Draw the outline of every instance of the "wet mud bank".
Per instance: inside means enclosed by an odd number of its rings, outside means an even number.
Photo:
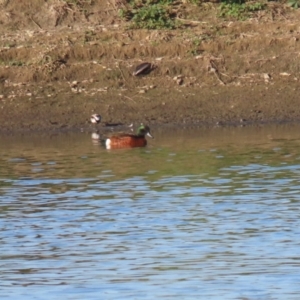
[[[233,87],[219,86],[205,88],[161,89],[157,88],[148,91],[144,94],[121,94],[108,91],[100,97],[88,96],[67,93],[33,100],[29,98],[14,99],[10,101],[2,101],[0,110],[1,128],[0,132],[5,133],[21,132],[70,131],[93,131],[97,129],[110,130],[116,125],[122,125],[145,123],[153,127],[160,126],[234,126],[271,123],[300,122],[299,88],[296,82],[294,85],[270,85]],[[101,123],[95,126],[89,122],[91,113],[99,113],[102,117]]]

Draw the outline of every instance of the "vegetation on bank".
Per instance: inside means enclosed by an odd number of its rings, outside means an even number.
[[[20,29],[24,27],[24,23],[22,20],[25,16],[40,29],[44,29],[43,25],[47,19],[54,19],[52,26],[57,26],[67,22],[73,23],[75,21],[90,21],[93,17],[104,13],[108,16],[114,17],[112,22],[124,21],[130,29],[168,29],[185,28],[187,25],[200,23],[206,21],[206,16],[210,14],[218,19],[234,21],[239,20],[245,20],[251,18],[260,18],[268,13],[273,16],[278,13],[282,15],[288,8],[292,8],[296,9],[300,7],[300,0],[190,0],[109,0],[105,1],[99,0],[33,0],[29,1],[7,0],[0,0],[0,25],[5,25],[6,21],[14,18],[19,19],[20,23],[11,25],[11,29]]]
[[[181,1],[175,0],[125,0],[119,2],[119,16],[124,20],[128,21],[131,28],[138,29],[172,29],[184,26],[188,20],[180,18],[184,7],[191,4],[199,9],[207,10],[209,4],[216,2],[217,12],[217,17],[233,20],[244,20],[252,17],[256,17],[261,12],[268,10],[270,2],[278,2],[280,1],[254,0],[226,0],[208,2],[200,0],[185,0]],[[300,0],[288,0],[287,4],[294,8],[298,8],[300,5]],[[190,20],[193,22],[202,21],[200,20]],[[285,6],[285,2],[281,2]]]
[[[300,7],[300,0],[215,0],[135,0],[110,0],[110,1],[118,11],[120,18],[130,23],[130,28],[141,29],[172,29],[181,27],[183,25],[180,21],[182,12],[187,6],[191,5],[204,10],[208,9],[209,4],[214,4],[217,8],[217,17],[235,20],[244,20],[252,17],[256,17],[260,12],[267,11],[270,5],[268,4],[277,3],[289,6],[296,9]],[[87,7],[93,5],[98,1],[94,0],[65,0],[66,4],[80,9],[84,11]]]
[[[182,6],[193,5],[199,8],[207,9],[209,3],[199,0],[188,0],[184,1],[170,0],[132,0],[128,1],[119,2],[119,16],[130,23],[129,27],[137,29],[172,29],[182,27],[184,23],[180,17],[182,8]],[[261,0],[224,0],[217,2],[217,17],[234,20],[244,20],[252,17],[256,17],[259,13],[268,9],[268,4],[271,1]],[[297,8],[300,6],[300,0],[288,0],[288,4],[292,7]]]

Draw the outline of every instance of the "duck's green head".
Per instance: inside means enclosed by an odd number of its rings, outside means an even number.
[[[146,135],[152,138],[155,138],[151,135],[149,126],[141,124],[137,130],[137,134],[138,136],[142,136],[144,137]]]

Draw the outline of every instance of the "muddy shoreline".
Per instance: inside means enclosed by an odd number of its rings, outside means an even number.
[[[299,88],[296,82],[294,85],[270,85],[234,87],[220,87],[196,89],[192,88],[184,89],[184,92],[176,90],[153,89],[141,97],[135,94],[126,96],[108,92],[104,97],[85,97],[81,95],[59,95],[39,101],[27,99],[20,99],[3,103],[0,111],[1,125],[0,133],[56,132],[81,131],[90,132],[96,130],[106,131],[117,127],[111,125],[120,124],[119,129],[122,125],[146,123],[153,127],[162,126],[199,126],[204,127],[227,126],[244,126],[256,124],[262,124],[294,122],[300,122]],[[101,124],[95,126],[90,123],[90,117],[91,113],[99,113],[103,116]]]
[[[53,12],[56,4],[33,2],[31,6],[24,3],[20,6],[18,1],[10,1],[1,11],[4,20],[0,29],[0,133],[87,131],[96,130],[89,122],[91,113],[100,113],[103,120],[100,130],[111,130],[104,124],[138,124],[142,122],[153,126],[245,126],[255,124],[300,122],[300,110],[299,99],[300,43],[299,10],[291,10],[282,5],[272,3],[270,10],[261,16],[244,21],[230,21],[217,18],[215,8],[208,11],[199,6],[194,13],[193,18],[204,18],[205,22],[193,22],[184,29],[168,30],[131,30],[110,9],[105,1],[92,6],[93,11],[88,18],[79,11],[76,19],[67,8],[59,24],[53,22],[59,18],[57,14],[48,14],[46,19],[38,19],[39,13]],[[151,73],[141,77],[132,75],[134,67],[142,62],[152,62],[156,67]],[[188,11],[194,11],[194,6],[181,6]],[[275,9],[283,9],[278,13],[268,14]],[[26,9],[31,17],[25,15]]]

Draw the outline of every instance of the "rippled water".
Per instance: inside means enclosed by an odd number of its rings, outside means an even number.
[[[1,137],[0,154],[0,266],[0,299],[288,299],[299,299],[300,295],[300,152],[300,126],[267,126],[262,128],[204,129],[154,129],[155,140],[150,140],[147,148],[109,151],[93,144],[88,134],[75,134],[51,136]]]

